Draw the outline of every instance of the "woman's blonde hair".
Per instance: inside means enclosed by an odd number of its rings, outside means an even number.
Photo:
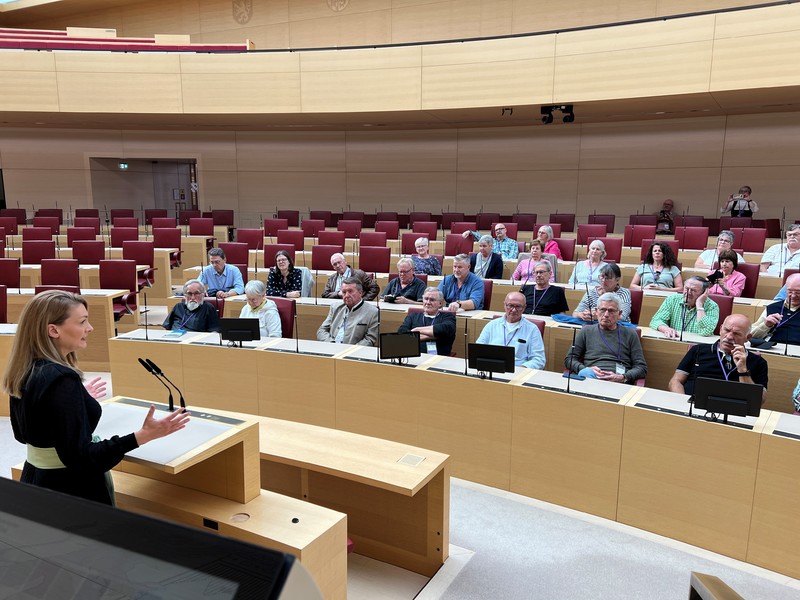
[[[82,377],[82,373],[77,367],[77,356],[71,351],[66,357],[62,356],[48,332],[48,325],[60,325],[68,318],[73,307],[81,304],[88,309],[86,301],[79,295],[59,290],[48,290],[36,295],[26,304],[21,313],[9,359],[3,379],[3,388],[9,395],[19,397],[36,360],[45,359],[72,368]]]

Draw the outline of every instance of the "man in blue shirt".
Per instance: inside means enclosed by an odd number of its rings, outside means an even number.
[[[224,251],[219,248],[212,248],[208,253],[209,261],[209,265],[202,269],[200,274],[197,279],[207,287],[207,295],[222,298],[244,294],[244,284],[241,272],[238,267],[227,265]]]
[[[504,260],[510,260],[517,259],[519,251],[517,241],[507,237],[507,229],[505,225],[501,223],[494,224],[495,237],[492,244],[492,252],[501,255]],[[465,231],[461,236],[465,238],[471,236],[476,240],[480,240],[481,236],[480,232],[476,231]]]
[[[522,318],[526,305],[526,297],[519,292],[509,292],[504,301],[505,317],[494,319],[485,326],[477,340],[477,343],[511,347],[515,348],[515,365],[529,368],[542,369],[546,364],[544,344],[538,327],[526,319]]]
[[[470,258],[468,254],[459,254],[453,258],[453,275],[444,277],[438,288],[442,293],[447,303],[447,310],[456,311],[478,310],[483,308],[484,300],[484,281],[470,271]]]

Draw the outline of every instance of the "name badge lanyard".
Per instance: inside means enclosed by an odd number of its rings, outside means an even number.
[[[773,328],[773,332],[776,328],[777,329],[785,324],[798,314],[799,310],[797,309],[793,312],[787,317],[783,319],[784,315],[783,310],[785,308],[785,304],[782,306],[780,314],[781,318],[780,322]]]
[[[509,343],[513,341],[516,334],[519,330],[521,326],[517,326],[516,328],[511,331],[509,336],[506,335],[506,330],[504,326],[503,330],[504,342],[504,346],[508,346],[510,344]]]
[[[618,362],[621,362],[622,349],[621,336],[621,331],[619,327],[617,327],[618,339],[618,347],[616,353],[605,338],[600,327],[599,322],[597,325],[600,336],[604,344],[615,356]]]
[[[655,271],[653,267],[653,266],[648,264],[648,267],[651,272],[651,275],[653,279],[653,283],[656,284],[658,283],[661,273],[661,271]],[[663,271],[663,266],[662,269]]]
[[[533,295],[533,309],[534,313],[537,307],[539,303],[540,304],[548,290],[550,286],[548,285],[543,291],[537,303],[536,294],[536,289],[534,286]]]
[[[184,329],[185,325],[195,316],[193,311],[189,311],[188,308],[181,322],[178,325],[178,329]]]
[[[720,354],[719,345],[717,345],[717,357],[724,377],[726,381],[728,381],[731,373],[737,368],[735,362],[727,372],[722,360]],[[733,362],[732,359],[731,357],[731,362]]]

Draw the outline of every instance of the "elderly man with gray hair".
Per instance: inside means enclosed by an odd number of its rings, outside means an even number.
[[[470,256],[470,271],[482,279],[503,279],[503,260],[501,255],[492,251],[493,244],[491,236],[485,235],[480,238],[478,244],[479,252]]]
[[[361,280],[357,277],[346,277],[341,285],[342,302],[331,305],[328,316],[317,331],[317,340],[327,342],[373,346],[377,345],[380,324],[378,309],[374,305],[366,303],[362,297],[364,289]]]
[[[639,338],[634,328],[618,326],[621,310],[621,302],[619,296],[611,291],[600,295],[597,309],[598,323],[584,326],[577,334],[575,344],[567,355],[564,362],[567,369],[584,377],[631,384],[646,376],[647,368]]]
[[[456,333],[456,318],[453,312],[443,311],[445,301],[441,290],[435,287],[429,287],[424,290],[423,299],[423,312],[414,312],[408,314],[398,330],[399,334],[414,331],[420,332],[420,353],[442,355],[446,356],[450,354]]]
[[[205,293],[205,285],[197,279],[190,279],[183,286],[183,302],[176,304],[172,309],[162,325],[166,329],[176,331],[185,331],[208,332],[219,330],[219,321],[217,309],[211,304],[204,301]]]
[[[391,303],[408,304],[421,304],[425,288],[425,284],[415,276],[414,267],[414,262],[409,258],[405,257],[398,260],[397,265],[397,269],[398,277],[390,280],[381,297],[384,300]]]
[[[251,280],[245,286],[246,304],[242,309],[239,316],[241,318],[255,318],[259,320],[259,326],[261,337],[281,337],[282,335],[280,316],[275,302],[266,298],[266,286],[262,281],[256,280]]]

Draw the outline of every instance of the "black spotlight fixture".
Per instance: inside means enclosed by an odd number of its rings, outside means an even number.
[[[557,111],[562,113],[563,117],[562,121],[565,123],[569,123],[574,122],[575,118],[572,104],[565,104],[563,105],[545,105],[541,106],[542,122],[545,124],[550,124],[554,121],[553,113]]]

